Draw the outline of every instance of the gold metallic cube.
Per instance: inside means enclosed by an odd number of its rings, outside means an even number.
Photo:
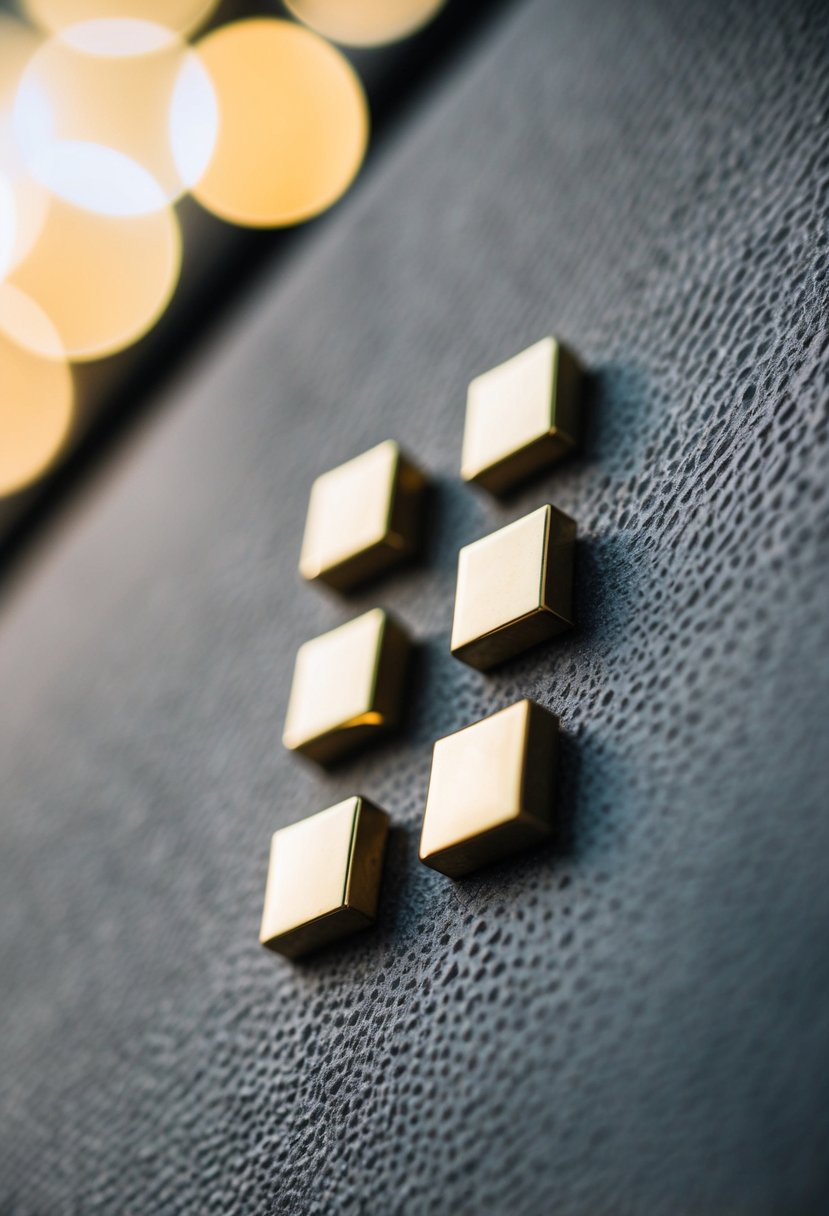
[[[395,728],[400,720],[411,643],[403,628],[382,610],[375,608],[343,625],[302,645],[297,655],[283,738],[284,745],[290,750],[298,751],[323,764],[329,763]]]
[[[572,588],[576,522],[556,508],[548,504],[460,550],[451,645],[452,655],[483,671],[572,626]]]
[[[469,385],[462,455],[461,476],[499,494],[565,455],[576,446],[578,435],[581,369],[574,355],[554,338],[548,337],[473,380]]]
[[[455,879],[473,870],[539,842],[552,833],[559,718],[530,700],[523,700],[436,742],[418,856],[425,864]]]
[[[388,831],[388,814],[363,798],[354,797],[273,833],[260,937],[261,945],[293,959],[371,924],[376,915],[383,860]]]
[[[426,480],[423,474],[403,455],[395,441],[386,441],[317,478],[312,488],[299,565],[300,572],[305,579],[321,581],[340,591],[346,591],[414,555],[419,547],[422,505]]]

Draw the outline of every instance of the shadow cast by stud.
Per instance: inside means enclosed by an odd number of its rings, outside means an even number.
[[[642,425],[643,403],[648,401],[648,387],[644,372],[630,365],[610,363],[591,370],[585,378],[579,451],[583,460],[589,464],[601,463],[607,469],[622,465],[629,474],[635,454],[635,448],[640,446],[644,433]]]
[[[404,889],[411,866],[411,843],[405,830],[391,823],[386,845],[375,920],[372,924],[290,961],[307,974],[319,973],[334,965],[338,967],[345,961],[353,964],[361,959],[368,960],[386,945],[396,934],[403,902]]]
[[[632,560],[634,545],[630,536],[625,533],[577,538],[574,565],[574,633],[580,641],[594,643],[601,637],[610,634],[621,634],[635,610],[641,579],[641,550],[637,549],[637,560]]]
[[[484,677],[504,688],[538,686],[539,681],[554,674],[560,661],[569,655],[575,645],[593,644],[610,635],[621,636],[636,610],[639,594],[641,561],[631,561],[633,544],[625,534],[576,538],[574,558],[573,627],[552,638],[544,640],[487,670]]]
[[[448,879],[466,894],[484,893],[503,884],[519,881],[539,867],[552,871],[571,862],[575,855],[577,837],[576,810],[578,799],[580,772],[580,752],[576,738],[570,732],[559,730],[552,830],[547,837],[535,844],[488,863],[461,877]]]

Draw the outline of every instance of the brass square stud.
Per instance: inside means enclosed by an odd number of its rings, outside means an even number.
[[[451,646],[452,655],[483,671],[572,626],[572,588],[576,522],[556,508],[548,504],[460,550]]]
[[[317,478],[312,488],[299,565],[300,572],[306,580],[318,580],[340,591],[346,591],[415,555],[419,544],[421,511],[426,478],[403,454],[395,441],[386,441]]]
[[[462,455],[461,476],[499,494],[568,453],[577,443],[581,369],[574,355],[553,337],[547,337],[495,368],[474,379],[469,385]]]
[[[354,797],[273,833],[260,937],[261,945],[293,959],[371,924],[376,915],[383,860],[388,831],[388,815],[362,797]]]
[[[426,865],[456,879],[478,868],[525,848],[549,836],[552,830],[558,731],[558,717],[531,701],[523,700],[436,742],[418,856]]]
[[[327,633],[306,642],[298,650],[283,737],[284,745],[290,750],[298,751],[323,764],[330,763],[396,727],[401,715],[406,673],[411,646],[408,636],[400,625],[380,609],[376,608]]]

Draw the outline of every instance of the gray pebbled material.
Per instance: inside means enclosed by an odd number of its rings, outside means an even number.
[[[827,797],[827,243],[829,10],[824,4],[542,0],[514,6],[438,85],[338,214],[269,279],[169,388],[162,409],[39,546],[3,603],[0,621],[3,1029],[0,1041],[0,1211],[12,1215],[250,1213],[353,1216],[766,1216],[829,1211],[829,807]],[[561,714],[565,736],[561,802],[566,825],[557,846],[455,885],[415,861],[433,739],[525,694]],[[378,929],[295,967],[260,950],[257,936],[270,832],[355,790],[387,807],[394,822]],[[580,521],[576,634],[483,677],[447,654],[457,547],[550,498]],[[378,601],[398,613],[423,643],[406,728],[400,739],[325,776],[281,751],[279,736],[297,644]],[[390,435],[437,475],[427,560],[345,604],[301,585],[294,571],[312,476]],[[583,455],[500,506],[457,480],[466,382],[551,330],[569,340],[595,372]]]

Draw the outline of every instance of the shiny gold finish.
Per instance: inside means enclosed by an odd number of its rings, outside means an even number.
[[[456,879],[477,868],[525,848],[547,837],[552,831],[558,728],[558,717],[533,702],[525,699],[436,742],[418,856],[426,865]]]
[[[394,728],[399,721],[411,642],[401,626],[380,609],[376,608],[341,626],[304,644],[298,652],[283,738],[284,745],[289,749],[298,751],[323,764],[331,762]]]
[[[460,550],[451,647],[452,655],[481,670],[487,669],[571,627],[573,563],[576,522],[553,506],[547,505]]]
[[[565,455],[576,446],[578,434],[578,404],[581,370],[573,354],[554,338],[548,337],[472,381],[469,386],[462,456],[461,475],[465,480],[479,483],[494,493],[499,494]]]
[[[420,519],[425,477],[402,454],[396,442],[387,441],[317,478],[312,489],[300,561],[300,573],[308,580],[319,580],[341,591],[347,590],[413,555],[418,548]]]
[[[273,833],[260,939],[261,945],[293,959],[371,924],[375,918],[388,826],[388,814],[361,797],[354,797]]]

